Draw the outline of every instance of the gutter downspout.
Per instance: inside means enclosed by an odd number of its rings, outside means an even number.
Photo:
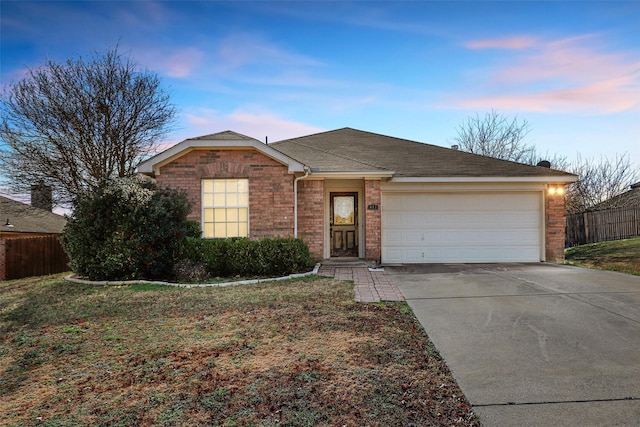
[[[307,178],[311,172],[309,166],[304,166],[304,175],[294,179],[294,213],[294,238],[298,238],[298,204],[297,189],[297,185],[298,181]]]

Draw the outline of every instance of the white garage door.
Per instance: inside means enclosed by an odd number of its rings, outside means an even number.
[[[474,263],[497,262],[537,262],[541,260],[542,223],[542,194],[534,192],[528,193],[382,193],[382,263]]]

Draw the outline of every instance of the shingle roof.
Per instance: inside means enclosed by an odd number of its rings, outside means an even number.
[[[186,140],[247,140],[254,140],[256,139],[251,137],[229,130],[216,133],[197,137],[189,138]]]
[[[636,207],[640,207],[640,183],[636,183],[631,185],[631,189],[623,193],[613,197],[592,207],[590,210],[600,210],[618,208]]]
[[[276,142],[269,145],[277,150],[321,172],[393,171],[396,177],[547,177],[570,178],[572,174],[543,167],[526,165],[404,139],[377,134],[349,128],[340,129]]]
[[[4,232],[23,233],[50,233],[61,234],[66,223],[66,219],[64,217],[42,209],[36,208],[26,204],[4,197],[0,196],[0,231]],[[7,219],[14,227],[9,227],[5,226]]]

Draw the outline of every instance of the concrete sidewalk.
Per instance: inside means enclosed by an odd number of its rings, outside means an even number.
[[[396,283],[450,369],[485,427],[549,426],[640,426],[640,277],[616,273],[549,264],[435,265],[387,267],[386,271]]]
[[[404,301],[403,295],[388,274],[383,270],[378,271],[376,270],[370,271],[368,267],[364,266],[350,266],[328,265],[323,264],[318,271],[318,275],[332,277],[338,280],[354,281],[355,285],[355,297],[356,301],[365,303],[385,301]]]

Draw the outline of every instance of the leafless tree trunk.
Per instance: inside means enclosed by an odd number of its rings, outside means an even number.
[[[88,61],[81,57],[63,62],[47,61],[44,66],[30,70],[26,78],[8,86],[2,95],[0,106],[0,139],[4,146],[0,151],[0,166],[9,186],[16,192],[25,191],[30,185],[41,181],[53,187],[55,204],[66,204],[89,190],[104,178],[120,177],[132,175],[138,162],[153,152],[154,144],[171,130],[176,111],[166,92],[161,89],[159,78],[154,73],[139,70],[129,57],[122,56],[116,47],[103,53],[95,53]]]

